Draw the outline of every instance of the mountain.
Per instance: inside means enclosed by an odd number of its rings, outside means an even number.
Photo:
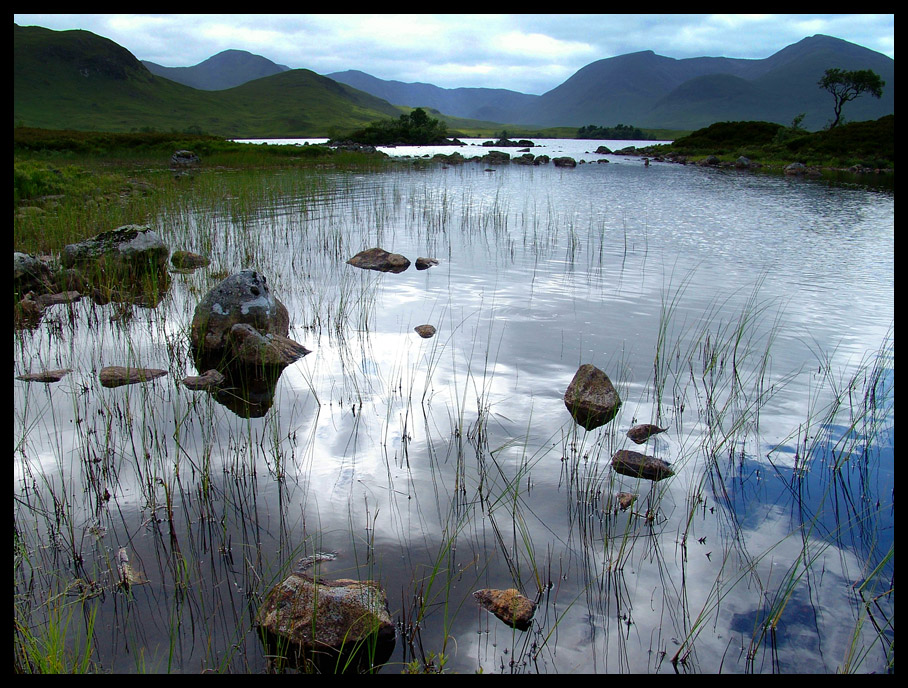
[[[277,64],[264,57],[240,50],[225,50],[192,67],[165,67],[149,61],[140,61],[151,73],[199,90],[222,90],[241,85],[249,81],[288,71],[289,67]]]
[[[448,89],[425,83],[410,83],[382,80],[358,70],[350,70],[326,74],[328,78],[372,94],[394,104],[433,109],[455,117],[506,123],[513,114],[531,106],[538,97],[505,89],[475,88],[462,88]]]
[[[84,30],[54,31],[40,27],[21,27],[14,24],[14,122],[28,127],[124,132],[150,127],[162,131],[200,131],[230,137],[305,137],[330,135],[333,130],[341,131],[361,127],[378,119],[400,116],[400,110],[383,100],[304,69],[288,70],[225,90],[207,91],[195,89],[153,74],[127,50],[109,40]]]
[[[614,126],[620,123],[650,128],[697,129],[718,121],[761,120],[788,125],[799,113],[806,113],[802,125],[808,129],[821,129],[833,116],[833,97],[816,85],[827,68],[872,69],[886,82],[880,101],[866,95],[847,104],[843,113],[849,121],[876,119],[894,112],[894,59],[835,37],[815,34],[762,59],[711,57],[673,59],[647,50],[599,60],[583,67],[561,85],[539,96],[498,89],[444,89],[430,85],[385,81],[360,72],[342,72],[327,75],[399,105],[434,107],[448,114],[533,126]]]

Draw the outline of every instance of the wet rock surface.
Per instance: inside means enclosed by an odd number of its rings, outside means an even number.
[[[536,606],[534,602],[523,595],[517,590],[512,588],[504,590],[494,589],[484,589],[476,591],[473,595],[483,607],[492,613],[503,622],[519,630],[524,631],[529,630]]]
[[[667,431],[668,428],[661,428],[655,425],[649,424],[639,424],[630,428],[626,434],[629,439],[638,444],[644,443],[651,437],[657,434]]]
[[[101,369],[99,373],[99,379],[103,387],[113,388],[131,384],[142,383],[167,375],[168,371],[160,369],[148,368],[140,368],[121,366],[108,366]]]
[[[345,262],[355,267],[384,272],[400,273],[404,271],[409,267],[410,263],[409,259],[399,254],[392,253],[378,247],[362,250]]]
[[[612,420],[615,416],[622,403],[617,391],[606,374],[591,364],[583,364],[576,372],[564,395],[564,403],[576,422],[587,430],[592,430]]]
[[[669,463],[655,457],[628,450],[619,450],[612,456],[612,467],[619,473],[623,475],[657,481],[674,475],[674,471]]]

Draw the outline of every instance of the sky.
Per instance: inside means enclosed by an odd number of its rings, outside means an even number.
[[[52,14],[14,14],[14,22],[22,26],[36,25],[55,30],[84,29],[114,41],[138,58],[169,67],[193,66],[226,49],[246,50],[292,68],[306,68],[320,74],[356,69],[386,80],[429,83],[446,88],[469,87],[502,88],[539,95],[561,84],[582,67],[597,60],[645,50],[676,59],[705,56],[762,59],[799,40],[817,34],[830,35],[894,57],[894,15],[840,14],[729,15],[537,14],[306,15]]]

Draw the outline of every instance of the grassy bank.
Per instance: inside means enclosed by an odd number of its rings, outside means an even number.
[[[767,122],[719,122],[678,139],[669,145],[651,147],[646,150],[652,154],[692,160],[714,155],[722,162],[735,162],[741,155],[764,166],[781,167],[797,161],[813,167],[845,169],[857,166],[862,168],[894,170],[895,154],[894,116],[890,115],[874,121],[848,123],[827,131],[807,132],[794,124],[789,127]]]
[[[170,167],[170,156],[177,150],[191,150],[201,158],[200,171],[218,170],[234,172],[228,184],[244,185],[244,173],[264,169],[298,169],[316,176],[320,169],[379,170],[390,163],[385,156],[313,146],[240,144],[214,136],[154,132],[140,133],[105,133],[27,128],[15,128],[14,136],[14,250],[30,253],[50,253],[60,251],[65,245],[120,225],[145,222],[161,208],[193,197],[227,193],[224,181],[202,174],[178,177]]]

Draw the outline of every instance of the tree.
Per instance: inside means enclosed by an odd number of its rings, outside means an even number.
[[[819,86],[833,95],[835,99],[835,119],[829,127],[831,129],[838,125],[840,121],[842,108],[845,103],[855,99],[866,92],[878,99],[882,96],[882,89],[885,84],[878,75],[871,70],[860,70],[848,71],[836,68],[831,68],[826,70],[822,79],[818,82]]]

